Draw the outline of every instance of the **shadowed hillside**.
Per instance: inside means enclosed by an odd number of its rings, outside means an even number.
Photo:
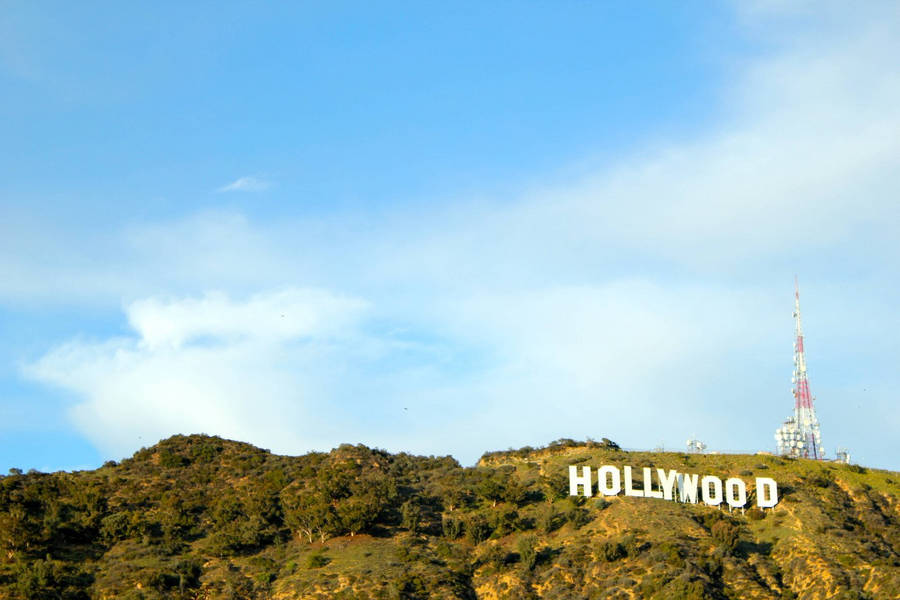
[[[900,598],[900,474],[851,466],[765,456],[624,452],[607,443],[558,441],[545,448],[489,453],[473,468],[463,468],[451,457],[420,457],[346,445],[332,451],[296,457],[278,456],[246,444],[196,435],[172,437],[127,459],[85,472],[10,474],[0,480],[0,598],[129,598],[457,598],[461,599],[594,598],[885,598]],[[781,500],[775,510],[735,512],[697,505],[634,497],[589,498],[568,496],[567,466],[572,464],[596,467],[604,464],[659,467],[726,477],[772,477],[778,482]]]

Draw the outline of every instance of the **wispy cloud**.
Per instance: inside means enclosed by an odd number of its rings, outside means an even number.
[[[215,190],[220,193],[231,192],[257,192],[265,190],[271,187],[271,182],[262,178],[251,176],[244,176]]]

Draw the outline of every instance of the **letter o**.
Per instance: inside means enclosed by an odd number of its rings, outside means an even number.
[[[601,494],[605,496],[614,496],[620,493],[621,489],[621,477],[619,469],[614,466],[606,465],[598,468],[598,488]],[[608,481],[608,476],[611,476],[611,482]]]
[[[726,501],[729,506],[733,508],[742,508],[745,506],[747,499],[746,486],[743,480],[736,478],[728,478],[725,483]]]
[[[722,503],[722,481],[718,477],[712,476],[703,476],[701,483],[702,498],[705,503],[712,506],[716,506]],[[710,484],[712,484],[712,490],[710,490]]]

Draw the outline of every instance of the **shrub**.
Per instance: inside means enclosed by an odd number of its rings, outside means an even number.
[[[692,580],[682,576],[675,579],[670,582],[652,596],[654,600],[658,598],[662,600],[703,600],[709,597],[705,590],[702,582],[696,579]]]
[[[403,540],[394,548],[394,554],[397,560],[403,563],[413,563],[419,560],[420,554],[416,549],[415,545],[408,540]]]
[[[535,548],[536,544],[536,538],[532,535],[526,535],[519,539],[517,543],[517,548],[522,566],[526,570],[530,570],[534,567],[537,557],[537,553]]]
[[[159,459],[161,467],[170,468],[174,468],[186,466],[189,462],[187,458],[178,454],[173,453],[164,449],[159,451]]]
[[[612,502],[604,498],[598,498],[594,503],[595,508],[599,510],[604,510],[613,504]]]
[[[402,519],[401,526],[412,533],[417,533],[421,522],[421,516],[422,512],[420,506],[412,500],[408,500],[402,505],[401,510]]]
[[[510,560],[510,555],[502,546],[497,543],[491,543],[481,551],[478,559],[480,563],[496,567],[500,567],[506,565]]]
[[[476,513],[469,518],[465,527],[465,531],[467,539],[476,544],[483,542],[485,540],[491,535],[492,531],[490,526],[485,518],[481,515]]]
[[[809,483],[817,487],[826,488],[830,486],[834,481],[834,476],[829,472],[823,471],[810,476],[805,480]]]
[[[462,520],[456,518],[445,516],[442,520],[442,530],[444,537],[451,539],[455,539],[459,538],[463,530],[463,524]]]
[[[766,512],[761,509],[757,507],[753,507],[747,511],[747,515],[750,519],[755,520],[763,520],[766,516]]]
[[[556,530],[562,525],[564,518],[563,514],[558,512],[550,506],[546,506],[538,513],[537,522],[537,526],[539,530],[545,533],[550,533]]]
[[[307,568],[310,569],[320,568],[326,565],[330,562],[330,559],[321,552],[313,552],[306,557],[305,563]]]
[[[491,512],[490,525],[493,530],[493,535],[499,537],[512,532],[518,528],[519,520],[519,516],[517,511],[510,507],[504,507]]]
[[[574,508],[566,512],[566,520],[571,523],[575,529],[579,529],[583,526],[590,522],[593,518],[587,510],[579,508]]]
[[[552,475],[543,475],[540,479],[540,483],[545,499],[551,503],[558,500],[561,500],[568,496],[568,478],[562,473],[557,473]]]
[[[622,539],[622,545],[628,557],[633,558],[638,556],[649,544],[646,545],[635,536],[631,534]]]
[[[425,598],[430,596],[428,586],[421,576],[406,572],[405,571],[398,580],[393,583],[392,597],[403,598]]]
[[[100,533],[102,539],[108,543],[112,543],[118,540],[125,539],[129,535],[131,527],[131,517],[130,513],[124,512],[118,512],[110,515],[102,519]]]
[[[63,598],[75,600],[87,600],[88,596],[84,591],[93,581],[93,577],[75,566],[65,564],[60,561],[52,560],[48,556],[46,560],[38,559],[29,564],[21,563],[16,566],[16,590],[20,598],[39,600],[43,600],[51,598]]]
[[[739,537],[739,527],[725,520],[720,520],[712,525],[710,531],[713,538],[717,543],[721,547],[728,552],[733,551],[737,545]]]
[[[625,549],[621,543],[609,541],[604,541],[597,545],[594,553],[597,559],[598,560],[604,562],[613,562],[625,557],[626,553]]]

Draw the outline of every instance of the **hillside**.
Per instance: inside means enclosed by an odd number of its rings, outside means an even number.
[[[261,598],[457,598],[461,599],[700,598],[900,598],[900,474],[851,466],[767,456],[624,452],[608,444],[562,440],[547,447],[486,454],[475,468],[461,468],[453,458],[420,457],[346,445],[332,451],[290,458],[219,437],[177,436],[92,472],[12,474],[0,480],[0,599],[11,598]],[[778,482],[781,500],[774,510],[727,511],[706,506],[635,497],[584,498],[568,496],[568,464],[671,468],[726,477],[772,477]]]

